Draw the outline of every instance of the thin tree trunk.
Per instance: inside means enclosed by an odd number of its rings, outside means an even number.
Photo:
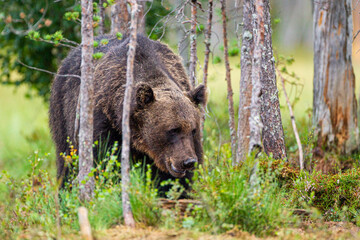
[[[260,115],[261,109],[261,93],[262,89],[261,82],[261,76],[262,68],[261,70],[262,57],[261,55],[263,50],[264,40],[264,35],[262,32],[261,25],[264,29],[264,4],[263,0],[251,0],[252,4],[251,8],[253,9],[252,21],[253,21],[252,25],[254,30],[254,48],[253,53],[251,75],[252,91],[249,124],[250,131],[249,146],[248,153],[258,150],[262,151],[261,135],[263,128],[263,126]]]
[[[93,94],[94,96],[93,77],[94,67],[92,62],[93,48],[93,28],[92,24],[93,18],[93,4],[92,0],[81,0],[82,12],[81,28],[82,42],[81,79],[80,90],[80,118],[79,141],[79,173],[78,177],[79,185],[80,199],[83,201],[87,201],[91,199],[94,188],[94,178],[88,176],[93,166],[93,153],[92,149],[93,141],[93,119],[94,103]]]
[[[99,28],[99,34],[102,35],[105,33],[105,8],[103,7],[103,3],[107,2],[104,0],[99,0],[99,13],[100,19],[99,26],[98,30]]]
[[[111,34],[115,34],[118,32],[124,33],[128,33],[128,26],[130,18],[130,16],[127,7],[127,0],[116,0],[116,1],[111,7]]]
[[[236,133],[234,116],[235,116],[234,112],[233,93],[231,82],[230,67],[228,53],[227,29],[226,26],[227,23],[226,18],[226,2],[225,0],[221,0],[222,24],[223,22],[223,35],[224,51],[224,55],[226,71],[227,91],[228,104],[229,116],[229,123],[231,142],[231,149],[233,162],[235,162],[236,156]]]
[[[209,0],[208,3],[208,9],[207,28],[205,34],[205,41],[204,39],[205,47],[205,51],[204,68],[203,73],[204,71],[203,78],[203,83],[205,87],[205,89],[207,89],[208,69],[210,55],[211,35],[212,22],[213,10],[213,0]],[[201,133],[203,133],[205,118],[206,102],[202,109],[202,116]]]
[[[238,117],[238,123],[237,136],[238,140],[236,161],[236,165],[245,160],[245,159],[248,154],[249,150],[250,130],[249,125],[251,100],[252,92],[252,60],[254,45],[253,33],[252,20],[252,6],[250,0],[245,0],[243,6],[243,28],[242,37],[241,60],[241,68],[240,91],[240,95]]]
[[[145,35],[146,34],[145,27],[145,15],[146,4],[146,0],[140,0],[139,2],[139,6],[138,21],[137,32]]]
[[[358,149],[359,137],[359,133],[357,125],[357,106],[355,92],[355,78],[352,63],[352,31],[353,31],[351,10],[352,12],[351,0],[336,1],[324,0],[318,0],[314,5],[314,83],[313,106],[313,121],[315,129],[315,133],[318,138],[318,144],[320,147],[324,146],[330,150],[336,150],[342,153],[348,154]]]
[[[262,61],[261,64],[261,83],[262,87],[261,92],[261,117],[263,125],[262,137],[264,150],[268,155],[272,154],[275,159],[282,159],[286,158],[286,152],[283,128],[282,123],[276,78],[272,45],[272,32],[271,28],[270,5],[269,0],[256,0],[257,4],[255,6],[255,13],[259,18],[259,24],[257,27],[258,33],[260,40]],[[258,16],[258,13],[263,14]],[[255,48],[257,47],[255,43]]]
[[[194,87],[197,85],[196,73],[197,59],[197,51],[196,34],[197,14],[197,10],[196,1],[192,1],[191,4],[191,21],[190,40],[190,59],[189,72],[191,85]]]
[[[136,49],[137,35],[137,29],[138,5],[136,0],[130,0],[131,8],[131,17],[130,36],[129,49],[128,47],[127,59],[126,86],[123,105],[122,128],[122,140],[121,163],[122,185],[122,197],[123,213],[125,224],[126,225],[131,227],[135,227],[135,223],[131,209],[128,189],[130,184],[130,178],[129,174],[130,166],[130,162],[129,158],[130,152],[130,138],[131,134],[130,129],[130,108],[132,91],[133,87],[134,71],[134,62]]]

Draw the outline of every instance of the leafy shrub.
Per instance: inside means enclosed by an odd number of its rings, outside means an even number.
[[[341,221],[348,220],[353,221],[360,225],[360,168],[354,168],[342,173],[343,172],[333,175],[327,175],[315,171],[311,174],[303,171],[294,183],[294,191],[296,204],[300,205],[304,204],[318,208],[324,215],[326,220]]]

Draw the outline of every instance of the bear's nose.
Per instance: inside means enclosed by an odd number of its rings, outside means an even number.
[[[183,162],[183,166],[185,169],[189,169],[194,168],[195,164],[196,162],[197,164],[197,160],[193,158],[190,158],[188,159]]]

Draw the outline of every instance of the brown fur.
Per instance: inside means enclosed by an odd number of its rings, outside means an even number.
[[[205,103],[205,88],[201,85],[194,89],[191,86],[189,80],[179,57],[173,53],[167,45],[154,41],[138,34],[134,71],[134,88],[130,115],[131,143],[133,154],[137,156],[145,155],[155,162],[156,168],[160,170],[161,180],[176,177],[191,177],[191,170],[184,171],[184,161],[188,159],[196,159],[200,164],[202,161],[202,145],[200,139],[200,112],[197,104]],[[96,52],[100,51],[106,53],[101,59],[94,61],[95,67],[94,79],[95,91],[94,132],[94,140],[109,137],[110,145],[117,141],[121,142],[121,130],[123,97],[126,80],[126,56],[129,39],[118,40],[110,36],[104,36],[111,39],[107,45],[96,48]],[[68,150],[67,136],[73,143],[76,110],[80,81],[76,78],[56,77],[53,83],[50,104],[50,125],[57,152],[57,168],[59,177],[64,168],[64,159],[58,155]],[[68,57],[64,60],[58,74],[73,74],[80,75],[81,51],[79,48],[70,53]]]

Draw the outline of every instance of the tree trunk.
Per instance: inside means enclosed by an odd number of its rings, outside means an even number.
[[[122,126],[122,139],[121,162],[122,188],[122,195],[123,213],[125,224],[126,225],[131,227],[135,227],[135,223],[131,209],[130,201],[129,197],[128,188],[130,184],[130,178],[129,174],[130,166],[130,162],[129,158],[130,152],[130,138],[131,134],[130,129],[130,111],[131,97],[133,88],[134,70],[134,64],[136,48],[137,36],[137,25],[138,9],[138,5],[136,0],[130,0],[131,8],[131,18],[130,35],[130,39],[127,57],[126,86],[123,105]]]
[[[240,87],[239,124],[238,129],[239,143],[237,154],[237,162],[241,161],[245,158],[246,154],[258,149],[264,150],[267,155],[272,154],[275,159],[286,158],[286,153],[284,141],[284,136],[281,118],[273,55],[272,47],[271,26],[270,11],[269,0],[244,0],[244,18],[243,41],[241,62],[242,74]],[[250,90],[251,88],[251,96],[249,96]]]
[[[128,26],[130,18],[130,16],[127,7],[127,0],[116,0],[116,1],[111,7],[111,34],[115,34],[118,32],[124,33],[128,33]]]
[[[324,146],[328,149],[337,150],[342,153],[349,154],[358,148],[358,142],[359,134],[357,124],[357,106],[355,94],[355,78],[353,69],[351,56],[352,52],[352,31],[353,31],[351,10],[352,12],[351,0],[336,1],[324,0],[319,0],[314,5],[314,84],[313,107],[313,121],[319,146]]]
[[[261,151],[263,150],[261,138],[261,135],[263,128],[262,120],[260,116],[261,108],[261,99],[262,87],[261,83],[262,69],[262,54],[264,47],[264,17],[265,13],[264,4],[263,0],[251,0],[252,4],[251,8],[253,9],[252,20],[252,24],[254,36],[254,46],[252,60],[251,77],[252,91],[250,112],[249,125],[250,133],[249,144],[249,148],[248,152],[250,153],[257,150]]]
[[[146,34],[145,23],[145,14],[144,16],[146,9],[146,1],[148,0],[140,0],[139,3],[138,23],[137,28],[137,32],[145,35]]]
[[[186,33],[187,33],[187,29],[185,28],[184,24],[179,21],[177,34],[178,40],[178,51],[182,59],[183,64],[186,70],[189,71],[189,38]],[[176,0],[176,6],[180,6],[184,3],[183,2],[182,0]],[[186,15],[187,10],[185,5],[184,14]]]
[[[94,178],[88,176],[93,166],[93,153],[92,149],[93,141],[93,119],[94,103],[93,94],[94,96],[93,77],[94,67],[92,62],[93,56],[93,28],[92,24],[93,20],[93,4],[92,0],[81,0],[82,16],[81,24],[82,46],[81,74],[80,95],[80,118],[79,141],[79,172],[78,179],[79,183],[80,199],[83,201],[87,201],[91,199],[94,188]]]
[[[194,87],[197,85],[196,75],[197,55],[197,51],[196,34],[197,14],[197,10],[196,1],[192,1],[191,4],[191,21],[190,40],[190,57],[189,72],[191,85]]]
[[[252,7],[251,2],[248,0],[244,1],[243,8],[243,28],[242,37],[241,60],[241,68],[240,91],[240,95],[238,117],[238,122],[237,137],[238,141],[237,150],[236,163],[234,164],[238,164],[243,161],[244,161],[249,152],[249,148],[250,130],[249,125],[250,111],[252,91],[252,60],[254,45],[253,33],[252,20]]]
[[[233,93],[231,82],[230,67],[228,53],[227,29],[226,26],[227,23],[226,18],[226,2],[225,0],[221,0],[222,24],[223,22],[223,37],[224,51],[224,55],[226,71],[227,93],[228,102],[229,120],[229,125],[231,141],[231,149],[233,162],[235,162],[236,154],[236,133],[234,116],[235,116],[234,112]]]
[[[203,82],[205,89],[207,89],[208,69],[209,62],[210,56],[211,35],[212,24],[213,10],[213,0],[209,0],[208,3],[208,9],[207,28],[205,34],[205,40],[204,38],[205,48],[205,56],[204,63],[203,78]],[[206,107],[207,109],[206,103],[205,103],[201,111],[202,118],[201,119],[202,123],[201,124],[201,131],[202,141],[203,139],[203,131],[204,127],[205,117]]]
[[[286,152],[282,122],[281,117],[276,78],[272,45],[272,32],[271,28],[270,5],[269,0],[256,0],[257,4],[255,6],[255,13],[259,18],[259,25],[257,26],[258,34],[256,34],[260,39],[262,61],[261,66],[261,83],[262,87],[261,94],[261,117],[263,125],[263,130],[262,135],[264,151],[268,154],[272,154],[275,159],[281,159],[286,158]]]
[[[99,30],[98,30],[100,35],[103,35],[105,32],[105,8],[103,7],[103,3],[107,2],[104,0],[99,0],[99,13],[100,19],[99,26]]]

